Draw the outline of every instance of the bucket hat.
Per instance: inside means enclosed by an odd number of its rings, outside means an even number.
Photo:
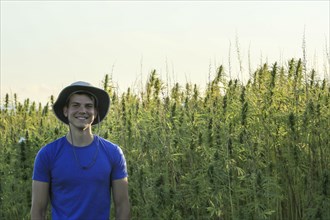
[[[102,89],[95,87],[89,83],[81,81],[77,81],[66,87],[61,91],[56,101],[53,105],[53,110],[57,118],[61,121],[66,124],[69,124],[68,118],[64,115],[63,110],[63,109],[67,102],[70,96],[78,92],[84,92],[90,94],[96,98],[96,107],[98,111],[98,116],[99,114],[98,120],[94,120],[92,124],[93,125],[97,124],[103,120],[106,116],[109,110],[110,104],[110,99],[108,93]]]

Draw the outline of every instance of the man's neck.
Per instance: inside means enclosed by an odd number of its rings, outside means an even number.
[[[82,147],[87,146],[93,142],[94,137],[92,133],[91,129],[79,130],[71,127],[70,130],[66,136],[67,140],[73,145],[78,147]]]

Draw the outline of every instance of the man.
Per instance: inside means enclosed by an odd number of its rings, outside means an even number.
[[[110,100],[108,94],[103,90],[93,86],[88,83],[79,81],[72,84],[62,90],[53,106],[54,112],[58,119],[69,126],[69,130],[66,136],[60,138],[40,149],[36,157],[34,166],[32,188],[32,196],[31,219],[46,219],[48,200],[50,200],[52,208],[52,220],[79,219],[94,220],[109,219],[110,214],[111,196],[111,191],[113,197],[116,219],[129,219],[130,209],[128,194],[128,185],[126,163],[122,150],[116,145],[92,133],[92,125],[98,124],[104,119],[108,112],[110,104]]]

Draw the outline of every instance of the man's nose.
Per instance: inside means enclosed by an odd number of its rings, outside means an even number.
[[[87,110],[85,106],[80,106],[78,110],[79,110],[79,113],[86,113]]]

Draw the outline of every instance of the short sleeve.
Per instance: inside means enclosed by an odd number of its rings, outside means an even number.
[[[120,147],[116,146],[115,149],[114,156],[114,163],[112,163],[112,165],[111,180],[115,180],[124,178],[128,176],[127,169],[126,161],[123,152]]]
[[[40,149],[36,156],[34,164],[34,166],[32,178],[34,180],[44,182],[50,182],[50,168],[49,163],[50,165],[49,159],[46,148],[41,148],[43,149]]]

